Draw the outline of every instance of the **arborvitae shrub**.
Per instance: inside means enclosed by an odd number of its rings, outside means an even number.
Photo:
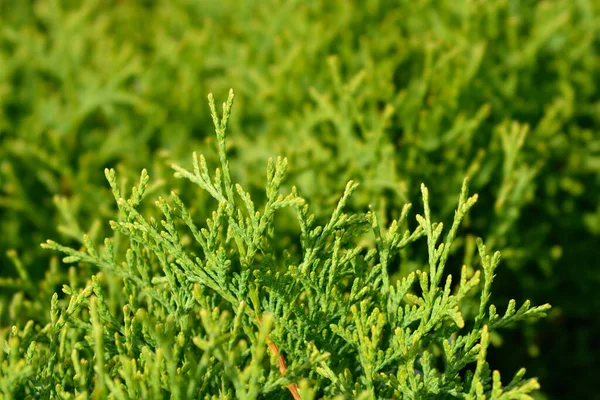
[[[596,1],[448,0],[439,1],[351,0],[217,2],[177,0],[132,1],[112,0],[0,0],[0,325],[4,330],[31,320],[43,327],[50,319],[48,311],[52,295],[67,282],[78,288],[99,269],[87,263],[70,269],[38,245],[49,237],[73,248],[81,247],[84,232],[97,244],[111,232],[107,221],[119,212],[101,172],[105,167],[115,168],[122,193],[145,167],[152,177],[148,195],[165,197],[176,186],[182,199],[200,222],[209,217],[213,205],[208,194],[194,191],[192,182],[174,182],[169,164],[185,164],[192,149],[204,153],[210,166],[220,162],[208,127],[211,117],[202,106],[206,92],[222,93],[235,86],[238,107],[229,123],[236,135],[227,147],[233,181],[240,182],[258,205],[265,202],[263,164],[270,156],[283,155],[289,159],[288,179],[309,202],[319,224],[324,225],[349,179],[362,183],[346,204],[347,213],[364,213],[372,204],[383,227],[399,217],[398,203],[421,204],[420,182],[426,182],[431,190],[430,203],[441,221],[451,221],[463,176],[470,176],[471,191],[481,194],[477,205],[463,221],[464,234],[456,238],[445,270],[459,277],[462,264],[477,265],[476,237],[485,238],[487,246],[502,251],[504,270],[496,279],[492,301],[503,309],[511,298],[554,304],[550,316],[535,324],[519,324],[496,335],[488,352],[492,365],[511,374],[524,364],[548,394],[583,399],[597,383],[598,336],[600,331],[597,258],[600,229],[600,147],[598,101],[600,3]],[[390,260],[389,275],[395,282],[428,263],[426,240],[420,240],[404,248]],[[278,254],[299,249],[294,214],[283,210],[274,222],[279,235]],[[144,217],[156,216],[151,200],[137,206]],[[115,237],[117,250],[128,246]]]
[[[434,220],[429,206],[429,190],[422,185],[423,215],[416,214],[417,225],[410,223],[410,203],[401,208],[400,217],[383,227],[374,206],[367,212],[346,212],[346,206],[358,186],[350,180],[327,221],[321,225],[294,185],[282,194],[287,159],[268,160],[264,201],[257,204],[241,185],[233,183],[226,148],[226,131],[233,100],[232,91],[219,116],[211,95],[209,102],[216,133],[220,166],[212,171],[203,155],[195,156],[192,171],[173,165],[178,177],[190,180],[213,198],[212,216],[202,223],[174,191],[169,200],[159,197],[156,203],[162,215],[160,220],[142,215],[138,206],[147,199],[149,177],[145,170],[128,198],[124,198],[113,169],[105,171],[119,208],[119,220],[110,222],[116,236],[98,246],[86,235],[82,250],[71,249],[49,240],[43,247],[67,253],[64,263],[93,264],[101,270],[83,285],[77,277],[61,289],[65,297],[52,296],[50,322],[42,327],[31,322],[2,333],[5,349],[0,354],[0,392],[6,398],[175,398],[229,398],[457,398],[527,399],[539,387],[536,379],[524,379],[524,368],[503,385],[499,371],[492,371],[485,358],[491,335],[498,329],[521,320],[544,316],[550,305],[531,307],[528,300],[518,307],[513,299],[503,313],[490,303],[491,286],[501,257],[478,240],[479,267],[463,265],[459,279],[444,272],[462,221],[477,201],[477,195],[469,197],[466,179],[462,186],[453,220],[448,228]],[[418,240],[426,241],[428,264],[400,279],[389,278],[390,263],[398,253]],[[295,215],[294,244],[283,247],[275,221],[284,213]],[[34,285],[23,270],[20,283],[36,296]]]

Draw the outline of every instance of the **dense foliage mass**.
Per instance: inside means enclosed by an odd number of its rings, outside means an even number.
[[[8,368],[25,374],[8,379],[0,366],[1,390],[22,381],[45,363],[35,387],[66,393],[84,387],[114,392],[113,373],[121,368],[146,368],[143,377],[165,368],[185,368],[175,362],[189,355],[160,354],[158,337],[171,337],[182,330],[179,320],[156,321],[163,315],[177,315],[158,298],[140,296],[148,284],[179,307],[202,309],[183,342],[199,337],[203,346],[223,334],[233,335],[227,346],[190,350],[189,358],[212,353],[222,369],[242,365],[250,370],[237,381],[250,393],[294,381],[294,376],[307,378],[298,390],[317,390],[317,396],[351,390],[371,392],[406,387],[378,374],[404,376],[386,364],[370,375],[354,363],[347,378],[341,377],[348,361],[332,359],[343,340],[348,343],[342,351],[360,361],[361,322],[380,327],[380,350],[401,353],[402,346],[390,340],[401,316],[390,316],[386,284],[367,274],[385,270],[390,283],[427,279],[432,295],[418,284],[407,288],[406,304],[427,308],[428,296],[443,298],[445,280],[432,273],[431,232],[402,213],[404,203],[420,204],[422,181],[432,190],[427,202],[443,222],[453,221],[457,191],[466,175],[479,202],[462,221],[464,233],[455,237],[441,269],[455,276],[448,296],[458,296],[463,264],[468,283],[475,277],[469,268],[486,270],[475,237],[483,237],[488,247],[500,250],[504,260],[494,281],[492,301],[504,310],[511,298],[553,304],[553,311],[543,321],[489,333],[488,358],[493,367],[510,374],[525,364],[548,395],[586,398],[597,384],[596,370],[600,273],[595,267],[600,229],[600,105],[598,93],[600,1],[449,0],[445,1],[245,1],[241,2],[45,0],[16,2],[0,0],[0,333],[9,340],[0,355],[9,366],[24,363],[33,367]],[[158,237],[140,241],[126,226],[159,217],[151,201],[114,202],[113,193],[123,193],[143,167],[153,178],[144,195],[156,199],[176,188],[181,203],[160,203],[180,232],[182,204],[199,229],[214,210],[214,192],[194,190],[193,182],[173,181],[170,164],[185,164],[192,149],[204,154],[208,166],[224,162],[209,128],[212,118],[203,106],[206,92],[223,93],[236,88],[236,109],[228,125],[235,136],[226,147],[231,182],[239,182],[262,213],[270,199],[264,188],[264,160],[282,154],[289,160],[286,181],[298,187],[282,204],[264,237],[277,233],[267,244],[253,243],[253,256],[271,270],[300,264],[311,233],[299,232],[299,194],[309,203],[317,225],[326,228],[348,181],[361,182],[360,189],[344,198],[344,210],[353,222],[322,237],[326,260],[363,260],[367,267],[340,267],[338,274],[354,274],[369,293],[383,290],[363,307],[356,297],[356,313],[347,312],[343,321],[333,322],[351,305],[349,277],[335,281],[340,299],[326,298],[335,312],[319,311],[320,322],[331,332],[307,341],[315,346],[314,354],[306,350],[304,367],[289,365],[289,377],[269,376],[256,387],[256,365],[270,365],[259,344],[269,342],[291,347],[292,339],[316,334],[278,325],[281,309],[249,302],[240,311],[233,303],[199,277],[168,276],[159,259],[137,260]],[[443,317],[437,336],[421,346],[430,353],[439,389],[461,386],[469,393],[471,377],[448,378],[442,338],[452,338],[448,345],[469,348],[451,335],[475,333],[468,343],[483,345],[479,292],[474,288],[458,304],[466,326],[458,333],[459,320]],[[225,280],[244,270],[246,230],[254,228],[251,214],[240,232],[221,232],[225,256],[215,252],[216,262],[231,261]],[[109,220],[115,220],[114,259],[122,261],[131,240],[130,264],[152,266],[146,271],[115,272],[100,262],[105,253],[93,254],[94,244],[111,235]],[[407,230],[428,235],[381,258],[386,229],[402,219]],[[50,238],[74,248],[85,245],[83,261],[70,268],[38,244]],[[181,232],[181,247],[198,255],[204,254],[193,234]],[[416,380],[427,381],[426,356],[415,361]],[[227,362],[214,354],[238,347],[244,357]],[[54,376],[74,379],[63,388],[48,387]],[[90,354],[102,355],[106,362],[81,364],[78,360]],[[310,368],[319,361],[334,372],[327,378]],[[147,364],[124,367],[138,349]],[[271,324],[256,326],[259,311],[270,311]],[[229,227],[230,209],[217,207],[217,217]],[[113,195],[101,173],[106,166],[118,170],[110,178]],[[306,319],[319,307],[309,304],[311,289],[305,289]],[[234,192],[236,210],[244,210],[246,196]],[[407,327],[414,332],[432,316],[420,317]],[[147,390],[162,390],[171,384],[155,380]],[[354,258],[344,259],[343,251],[360,248]],[[179,263],[168,248],[165,264]],[[115,334],[119,332],[135,342],[125,345]],[[126,331],[140,329],[144,343]],[[264,277],[246,277],[265,288]],[[283,164],[273,163],[272,171],[283,171]],[[476,374],[479,363],[466,365]],[[165,371],[166,381],[179,374]]]
[[[329,398],[454,398],[531,399],[528,394],[539,387],[535,379],[524,381],[524,368],[504,388],[498,371],[491,372],[485,356],[492,331],[520,320],[544,316],[549,305],[531,308],[528,300],[517,310],[513,299],[502,316],[489,304],[491,286],[501,253],[490,254],[480,239],[477,244],[483,270],[477,271],[463,265],[458,286],[444,271],[461,222],[478,198],[468,196],[465,180],[452,224],[442,243],[443,223],[432,222],[427,187],[421,187],[425,215],[417,215],[418,226],[411,231],[407,219],[411,205],[404,206],[399,218],[382,228],[375,211],[349,215],[343,210],[358,185],[350,181],[328,221],[320,226],[295,186],[287,196],[280,193],[288,159],[269,159],[264,206],[259,208],[241,185],[232,183],[225,134],[233,100],[232,91],[219,118],[212,96],[208,96],[216,133],[220,167],[210,174],[205,157],[194,154],[193,173],[174,165],[177,175],[195,183],[219,203],[202,228],[175,192],[170,203],[161,197],[156,202],[164,219],[145,218],[138,210],[150,179],[144,169],[128,200],[123,198],[113,169],[105,172],[120,210],[120,221],[111,221],[111,228],[128,239],[124,260],[119,260],[115,239],[107,238],[99,252],[89,236],[84,236],[85,249],[78,251],[49,240],[43,247],[68,253],[63,262],[93,264],[108,274],[93,275],[83,288],[64,285],[61,291],[69,297],[68,306],[61,310],[57,293],[52,296],[51,321],[41,329],[30,322],[22,329],[14,325],[6,342],[9,357],[0,357],[2,376],[0,387],[5,397],[114,398],[231,398],[248,399],[282,397],[286,390],[296,399]],[[388,271],[391,261],[404,248],[424,235],[427,239],[428,271],[417,270],[392,284]],[[292,208],[301,234],[281,251],[280,236],[275,227],[275,214]],[[469,296],[484,275],[477,310],[470,310]],[[374,234],[373,246],[355,245],[366,230]],[[24,271],[21,285],[32,286]],[[463,314],[474,319],[467,328]],[[265,366],[267,348],[272,356]]]

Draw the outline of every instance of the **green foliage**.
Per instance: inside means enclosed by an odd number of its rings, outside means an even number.
[[[240,183],[256,205],[266,205],[263,170],[264,159],[280,154],[288,158],[287,177],[310,203],[315,225],[326,227],[346,182],[352,179],[363,186],[345,201],[346,213],[360,215],[371,206],[382,232],[356,236],[357,245],[379,250],[391,284],[429,265],[430,241],[419,240],[406,247],[394,242],[380,249],[386,230],[403,215],[397,203],[419,203],[421,181],[431,186],[430,205],[442,221],[451,221],[456,205],[456,192],[467,175],[472,189],[480,194],[479,205],[461,222],[465,233],[456,237],[443,270],[460,277],[460,265],[477,265],[477,237],[485,237],[487,246],[501,251],[506,268],[496,279],[491,301],[504,308],[512,298],[554,305],[551,315],[539,323],[490,333],[489,359],[502,371],[513,371],[525,364],[550,395],[585,399],[596,382],[600,322],[595,314],[600,305],[597,243],[600,232],[600,122],[598,85],[600,4],[598,0],[525,1],[521,0],[401,0],[323,0],[313,1],[247,0],[240,2],[169,0],[22,0],[0,0],[0,327],[24,326],[31,320],[43,327],[50,322],[49,307],[53,294],[65,284],[81,289],[95,273],[107,291],[115,319],[126,299],[117,287],[120,277],[100,272],[93,262],[67,268],[38,244],[51,237],[71,248],[84,246],[84,232],[94,244],[110,233],[107,219],[128,222],[114,202],[101,174],[105,167],[117,169],[112,185],[123,194],[144,167],[153,178],[144,195],[168,197],[167,189],[175,187],[169,164],[183,164],[192,150],[201,150],[208,166],[221,162],[214,138],[206,130],[212,117],[202,106],[206,92],[222,93],[235,86],[239,107],[228,122],[237,137],[227,144],[231,181]],[[267,228],[279,233],[270,246],[275,257],[301,254],[303,243],[297,236],[297,216],[286,206]],[[212,218],[212,183],[198,194],[192,187],[205,178],[180,181],[178,194],[196,222]],[[125,257],[128,236],[113,237],[115,257]],[[147,200],[134,208],[148,220],[158,213]],[[477,299],[465,296],[463,315],[476,316]],[[200,252],[192,233],[181,236],[182,244]],[[236,205],[245,207],[234,186]],[[239,273],[241,258],[229,267]],[[250,253],[262,254],[256,242]]]
[[[176,174],[193,182],[214,199],[217,207],[201,227],[176,192],[169,202],[161,197],[155,202],[164,219],[147,218],[138,210],[150,181],[145,169],[128,199],[123,198],[113,169],[105,171],[120,211],[120,220],[111,222],[112,230],[128,239],[124,258],[119,256],[113,239],[107,238],[99,250],[87,235],[80,251],[49,241],[43,247],[67,253],[63,263],[92,263],[102,271],[81,287],[63,286],[64,299],[52,296],[51,321],[43,327],[14,326],[5,339],[6,351],[0,360],[0,391],[7,398],[33,397],[86,398],[230,398],[251,399],[290,394],[297,398],[417,398],[468,398],[525,399],[540,386],[535,379],[524,380],[525,369],[520,370],[509,384],[503,387],[498,370],[492,373],[485,357],[491,331],[514,322],[544,316],[550,305],[532,307],[526,301],[517,311],[513,300],[501,316],[489,302],[492,281],[500,261],[500,253],[491,254],[480,239],[477,244],[482,268],[477,271],[464,265],[457,285],[444,271],[460,225],[478,197],[468,197],[467,181],[463,184],[453,222],[442,242],[443,223],[432,221],[427,187],[421,186],[425,214],[416,216],[418,226],[408,228],[409,204],[389,227],[381,226],[376,212],[346,213],[345,209],[358,184],[350,181],[328,221],[321,226],[294,186],[288,195],[280,193],[287,167],[287,159],[269,159],[264,203],[259,206],[239,184],[233,184],[226,149],[226,130],[234,97],[232,91],[219,117],[211,95],[209,102],[216,133],[220,166],[211,173],[204,157],[194,154],[193,173],[175,165]],[[429,264],[392,283],[387,271],[391,259],[406,247],[425,236]],[[287,211],[296,215],[298,251],[280,253],[275,218]],[[476,313],[465,310],[464,298],[474,299],[480,304]],[[375,246],[363,246],[357,243],[365,235],[374,235]]]

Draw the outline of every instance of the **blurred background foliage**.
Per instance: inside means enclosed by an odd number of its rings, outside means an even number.
[[[538,376],[547,398],[587,398],[598,389],[600,282],[600,98],[600,0],[397,0],[233,1],[155,0],[0,0],[0,326],[21,325],[30,318],[42,324],[49,318],[50,295],[74,277],[89,278],[88,266],[69,270],[38,245],[49,237],[75,246],[85,232],[98,240],[108,234],[108,220],[118,215],[102,169],[113,166],[128,186],[147,167],[157,194],[176,188],[201,219],[208,196],[172,178],[171,162],[188,165],[192,150],[200,151],[216,162],[206,95],[210,91],[223,100],[230,86],[237,92],[228,141],[234,177],[247,188],[263,187],[266,158],[284,154],[290,161],[289,185],[296,184],[318,214],[330,211],[349,178],[363,184],[351,206],[364,211],[370,205],[390,218],[397,215],[405,202],[419,203],[419,184],[424,181],[430,188],[432,208],[442,218],[450,222],[462,179],[468,175],[481,198],[464,227],[466,237],[455,252],[454,268],[475,263],[474,238],[480,236],[504,254],[493,297],[497,305],[529,298],[536,304],[550,302],[555,308],[546,320],[505,332],[490,350],[490,364],[509,374],[524,364],[530,376]],[[396,278],[424,265],[426,250],[417,248],[394,262]],[[282,238],[282,247],[297,245]]]

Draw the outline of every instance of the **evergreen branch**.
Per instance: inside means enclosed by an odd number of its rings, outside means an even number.
[[[230,115],[233,97],[232,91],[219,117],[211,95],[208,100],[216,132],[220,166],[210,173],[204,156],[193,156],[193,173],[174,165],[175,175],[189,179],[216,200],[216,207],[202,226],[195,219],[192,211],[174,191],[169,199],[161,197],[154,203],[161,216],[159,222],[140,210],[150,180],[145,169],[128,199],[121,197],[114,170],[105,171],[122,217],[110,226],[130,243],[126,252],[118,252],[110,238],[97,250],[90,235],[82,236],[83,249],[77,250],[49,241],[42,246],[66,254],[64,262],[96,265],[104,270],[77,292],[76,283],[63,287],[70,300],[62,311],[57,295],[52,298],[51,322],[39,332],[14,330],[24,344],[10,344],[19,352],[27,351],[31,360],[37,355],[33,340],[47,338],[46,363],[36,371],[41,378],[33,384],[39,390],[67,397],[72,386],[85,395],[120,398],[145,397],[201,398],[215,395],[249,399],[290,393],[294,399],[319,395],[369,399],[402,397],[527,398],[538,387],[535,379],[525,380],[521,370],[509,385],[502,386],[499,373],[490,371],[486,356],[490,332],[521,320],[543,317],[550,306],[532,307],[527,301],[517,310],[513,300],[501,317],[489,300],[500,253],[489,254],[480,238],[477,242],[482,268],[474,273],[463,265],[458,281],[444,271],[461,225],[478,196],[468,196],[468,180],[464,180],[452,224],[442,243],[443,223],[434,221],[427,186],[421,185],[424,215],[416,215],[417,228],[408,230],[410,204],[402,207],[399,218],[386,225],[373,207],[365,214],[345,211],[359,185],[350,180],[330,215],[320,224],[294,186],[288,196],[280,193],[287,166],[287,159],[268,160],[264,204],[255,203],[250,192],[232,181],[226,144],[226,128]],[[390,274],[394,257],[423,236],[427,237],[428,269],[410,272],[393,283]],[[276,212],[284,207],[293,209],[300,230],[294,242],[281,244],[276,232]],[[8,365],[18,367],[0,388],[5,392],[25,379],[32,371],[0,357],[0,372]],[[472,322],[462,306],[480,289],[478,313]],[[57,380],[53,375],[68,356],[74,372],[66,379]],[[123,278],[121,287],[110,286],[108,276]],[[124,300],[118,309],[110,299],[117,296]],[[374,246],[364,237],[371,229]],[[462,373],[474,362],[474,373]],[[86,340],[73,345],[82,333]],[[90,365],[82,361],[84,355],[90,357]],[[70,345],[68,354],[61,350]]]

